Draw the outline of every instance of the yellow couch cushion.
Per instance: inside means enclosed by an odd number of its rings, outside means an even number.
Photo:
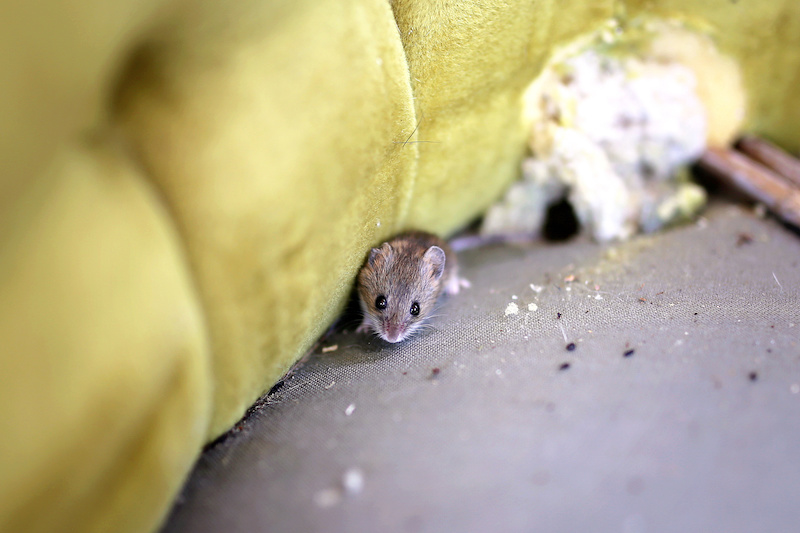
[[[17,213],[15,232],[0,246],[0,338],[2,342],[0,401],[0,531],[143,531],[158,522],[205,439],[211,388],[207,339],[202,316],[181,252],[181,245],[165,211],[144,179],[116,150],[86,140],[63,150],[42,181],[17,200],[25,209]]]
[[[416,172],[417,144],[402,144],[414,131],[414,113],[404,58],[388,3],[369,0],[306,0],[294,2],[238,2],[231,8],[208,2],[194,6],[179,25],[168,26],[137,49],[120,82],[113,111],[135,152],[168,203],[185,246],[208,321],[215,383],[214,409],[209,439],[226,430],[313,342],[341,309],[366,247],[397,231],[406,214]]]

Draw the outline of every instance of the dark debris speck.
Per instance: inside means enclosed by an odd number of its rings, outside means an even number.
[[[754,371],[753,371],[748,374],[748,376],[749,380],[753,382],[757,381],[758,377],[758,373]]]
[[[573,351],[576,349],[576,345],[573,341],[572,343],[567,344],[566,349],[568,351]]]
[[[569,364],[571,363],[564,362],[566,363],[562,363],[559,367],[559,370],[562,371],[569,369],[571,365]]]
[[[736,244],[737,247],[740,247],[744,245],[749,244],[753,242],[753,236],[750,234],[745,232],[741,232],[738,236]]]
[[[628,357],[632,356],[635,352],[635,350],[633,349],[627,349],[623,354],[624,357]]]
[[[281,380],[274,384],[272,388],[269,391],[267,395],[271,395],[277,393],[281,389],[283,388],[285,384],[285,380],[281,379]]]

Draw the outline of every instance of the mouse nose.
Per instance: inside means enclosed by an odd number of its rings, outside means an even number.
[[[385,340],[391,343],[396,343],[401,341],[402,337],[403,329],[400,324],[397,324],[389,322],[386,326],[385,333]]]

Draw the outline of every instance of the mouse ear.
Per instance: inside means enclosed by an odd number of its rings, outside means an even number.
[[[380,248],[372,248],[369,255],[368,259],[368,263],[370,266],[374,266],[376,260],[380,255],[384,255],[388,257],[392,254],[392,249],[389,243],[385,241]]]
[[[442,248],[434,245],[428,248],[423,256],[423,260],[431,265],[433,271],[432,278],[438,280],[442,275],[444,270],[446,259],[445,253]]]

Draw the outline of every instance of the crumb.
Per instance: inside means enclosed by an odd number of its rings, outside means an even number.
[[[518,313],[519,309],[518,305],[512,302],[507,305],[507,306],[505,310],[505,315],[507,316],[511,315],[515,315]]]
[[[353,495],[360,493],[363,489],[364,483],[364,476],[362,471],[357,468],[349,468],[344,474],[342,480],[342,485],[346,493]]]
[[[576,345],[574,342],[567,344],[566,349],[568,351],[573,351],[576,349]]]
[[[533,303],[529,303],[527,307],[529,311],[533,312],[538,310],[538,308],[537,304]]]
[[[335,384],[337,382],[333,381],[330,384],[325,387],[323,387],[327,390],[331,389]]]
[[[436,367],[434,367],[431,371],[431,376],[430,374],[431,379],[435,378],[436,377],[439,375],[441,371],[440,368]]]
[[[517,295],[513,295],[511,296],[512,300],[517,300],[518,298],[518,296]]]
[[[566,363],[562,363],[559,367],[559,370],[562,371],[569,369],[571,365],[569,364],[571,363],[564,362]]]
[[[322,349],[322,353],[326,353],[333,352],[337,350],[338,350],[338,345],[330,345],[332,346],[323,347]]]
[[[637,299],[639,300],[639,301],[643,303],[645,303],[648,301],[645,298],[641,297]]]
[[[545,287],[532,284],[529,285],[530,289],[537,293],[541,293]]]
[[[569,275],[564,278],[564,281],[568,283],[576,280],[576,276],[573,274]]]
[[[348,405],[345,411],[345,415],[348,416],[352,415],[355,409],[355,404],[352,404]]]
[[[635,350],[633,349],[627,349],[623,354],[624,357],[628,357],[632,356],[635,352]]]

